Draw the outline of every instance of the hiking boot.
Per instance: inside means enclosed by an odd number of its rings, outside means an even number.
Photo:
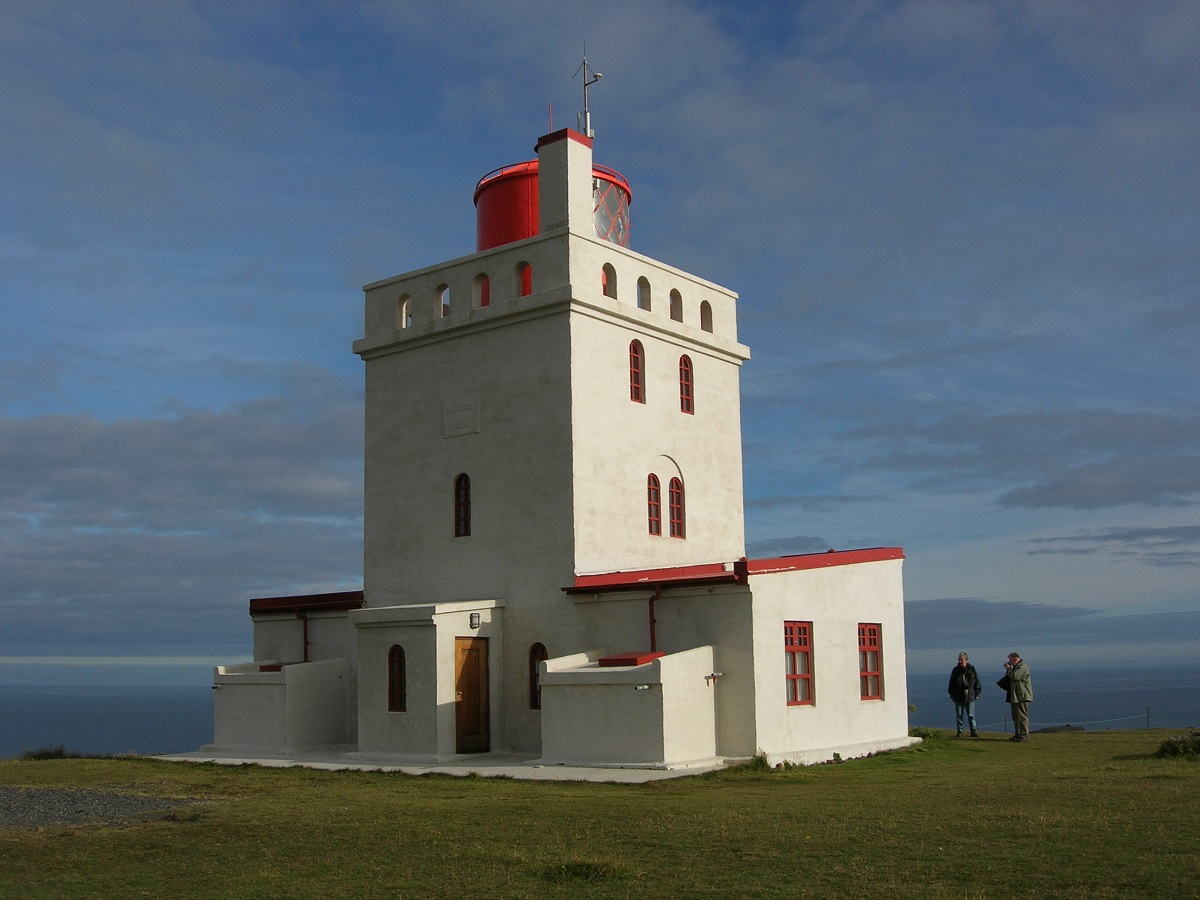
[[[976,730],[972,729],[970,732],[970,737],[974,738],[978,737],[978,733]]]

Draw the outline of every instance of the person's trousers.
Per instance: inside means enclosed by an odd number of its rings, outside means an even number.
[[[1028,714],[1028,701],[1011,702],[1010,704],[1015,735],[1026,737],[1028,736],[1029,721]]]
[[[964,716],[969,723],[969,728],[971,732],[976,732],[977,728],[976,723],[975,708],[976,702],[972,700],[964,704],[955,703],[957,732],[960,733],[964,730]]]

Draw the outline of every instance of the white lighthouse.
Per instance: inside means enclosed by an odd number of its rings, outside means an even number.
[[[566,128],[538,139],[536,159],[491,172],[476,185],[477,249],[472,254],[366,285],[364,337],[353,345],[367,372],[363,592],[254,600],[255,664],[218,668],[215,750],[289,752],[332,745],[354,754],[436,762],[465,753],[520,752],[552,763],[679,768],[764,753],[772,760],[810,761],[908,744],[900,549],[886,548],[753,560],[745,558],[738,374],[750,351],[738,342],[735,293],[629,249],[630,186],[619,173],[593,163],[591,136]]]

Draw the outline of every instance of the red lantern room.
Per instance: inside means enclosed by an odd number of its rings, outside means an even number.
[[[474,191],[474,201],[477,211],[477,252],[537,235],[539,231],[539,198],[538,179],[539,161],[535,159],[496,169],[481,178]],[[593,164],[593,216],[596,236],[623,247],[629,247],[631,190],[628,181],[616,170]]]

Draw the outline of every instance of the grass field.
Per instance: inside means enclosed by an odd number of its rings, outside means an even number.
[[[998,733],[971,740],[939,736],[911,749],[837,764],[779,770],[752,765],[717,773],[632,786],[185,764],[135,758],[0,762],[0,787],[69,787],[198,800],[147,821],[0,830],[0,898],[106,897],[879,897],[1200,897],[1200,763],[1194,758],[1157,759],[1153,755],[1168,731],[1113,731],[1034,735],[1026,745],[1009,743]]]

